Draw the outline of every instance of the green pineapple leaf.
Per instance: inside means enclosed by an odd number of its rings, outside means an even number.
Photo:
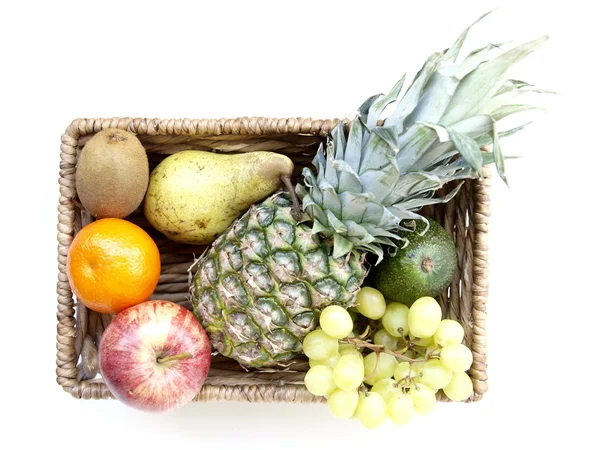
[[[371,96],[360,106],[346,137],[343,123],[339,124],[313,160],[317,172],[304,171],[305,187],[297,189],[308,215],[318,220],[318,225],[313,226],[313,233],[325,229],[324,236],[332,236],[336,255],[355,251],[373,252],[381,259],[383,246],[400,242],[397,234],[407,220],[428,221],[418,213],[423,206],[447,202],[459,191],[461,180],[482,177],[484,165],[495,164],[501,178],[506,182],[505,161],[499,141],[521,130],[526,125],[518,125],[506,131],[500,131],[499,122],[507,117],[539,108],[514,99],[524,93],[549,93],[526,82],[507,78],[508,69],[538,48],[547,40],[545,36],[505,51],[504,44],[489,44],[460,56],[471,28],[490,13],[486,13],[465,30],[448,49],[432,54],[421,67],[404,93],[405,74],[388,93]],[[442,186],[453,181],[459,181],[449,195],[435,195]],[[384,119],[383,114],[389,106],[392,112]],[[490,145],[491,153],[481,150]]]
[[[504,76],[510,67],[538,48],[547,41],[548,37],[543,36],[504,53],[496,58],[481,64],[477,69],[470,73],[460,82],[450,103],[446,114],[441,119],[441,124],[450,125],[463,119],[469,115],[480,111],[487,100],[493,96],[505,81]]]
[[[505,161],[504,157],[502,153],[497,129],[496,122],[494,122],[493,133],[493,153],[496,165],[497,170],[499,175],[506,185],[508,186],[508,181],[505,172]]]

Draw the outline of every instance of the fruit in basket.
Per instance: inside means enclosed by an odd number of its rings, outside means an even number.
[[[440,355],[440,360],[443,365],[455,372],[461,372],[466,371],[472,366],[473,358],[471,351],[464,344],[450,344],[442,349]]]
[[[451,380],[449,384],[443,388],[443,391],[450,400],[459,402],[468,399],[473,393],[473,384],[471,378],[464,372],[454,372]]]
[[[338,388],[347,391],[352,391],[357,389],[362,383],[364,375],[364,361],[362,355],[358,354],[346,354],[341,356],[337,364],[333,369],[333,378],[334,382]],[[316,395],[313,391],[312,393]]]
[[[421,383],[415,383],[410,387],[409,394],[412,398],[415,409],[416,412],[422,415],[426,415],[430,413],[435,406],[436,402],[436,398],[433,389],[426,385]]]
[[[335,417],[344,418],[356,417],[366,428],[377,428],[388,418],[397,425],[405,425],[417,415],[426,415],[432,412],[437,401],[436,394],[441,389],[451,401],[466,401],[473,393],[473,383],[466,372],[472,360],[471,350],[455,341],[465,333],[459,323],[447,319],[438,323],[434,336],[450,337],[447,345],[433,344],[433,338],[427,339],[415,337],[415,331],[429,328],[432,322],[431,318],[441,314],[441,306],[433,299],[427,297],[416,300],[410,308],[403,304],[390,302],[382,319],[399,314],[405,319],[402,327],[405,332],[396,338],[402,345],[386,346],[377,342],[377,335],[386,330],[380,328],[381,321],[369,321],[365,331],[359,336],[351,335],[339,340],[339,346],[344,355],[320,361],[310,360],[311,368],[305,376],[305,386],[313,395],[326,397],[329,409]],[[330,317],[330,324],[333,329],[346,323],[346,318],[336,314]],[[316,333],[328,335],[322,328],[308,334],[307,339]]]
[[[388,415],[393,422],[398,425],[405,425],[412,421],[416,413],[412,397],[408,394],[402,393],[397,393],[387,403],[387,411]]]
[[[397,338],[408,335],[408,320],[409,308],[403,304],[391,303],[386,306],[384,313],[381,319],[381,322],[385,331],[390,335]]]
[[[422,373],[421,382],[426,385],[435,390],[444,388],[449,384],[452,378],[453,371],[447,367],[439,360],[435,359],[431,359],[423,364],[421,371]]]
[[[322,330],[316,330],[307,335],[303,343],[303,350],[305,355],[309,358],[317,360],[325,360],[334,356],[338,351],[339,347],[337,338],[329,336]]]
[[[112,394],[118,399],[129,406],[142,410],[160,412],[180,407],[193,400],[204,384],[211,364],[211,346],[207,334],[192,313],[184,307],[168,301],[152,300],[129,308],[118,314],[108,326],[102,336],[99,348],[99,367],[102,376]]]
[[[371,392],[360,397],[355,414],[363,426],[370,429],[376,428],[380,426],[385,422],[387,414],[387,405],[383,398],[377,392]]]
[[[434,297],[438,295],[449,286],[457,270],[457,255],[454,241],[451,235],[437,222],[432,219],[428,219],[429,224],[422,221],[418,222],[414,232],[400,231],[398,235],[408,240],[406,247],[398,249],[395,254],[387,257],[378,265],[374,267],[371,275],[373,285],[390,301],[401,302],[409,306],[417,299],[424,296]]]
[[[327,396],[337,388],[333,376],[333,370],[329,367],[325,365],[317,365],[317,366],[310,368],[307,372],[304,379],[305,384],[308,390],[316,395]]]
[[[88,308],[101,313],[114,314],[148,299],[152,294],[158,283],[161,269],[160,254],[155,242],[142,228],[124,219],[106,218],[92,222],[81,229],[75,236],[69,248],[67,260],[67,274],[71,288],[76,297]]]
[[[271,152],[253,152],[241,154],[220,154],[203,151],[187,150],[168,156],[151,173],[149,185],[144,204],[144,213],[149,222],[159,231],[173,241],[190,244],[209,244],[254,203],[273,193],[282,186],[282,179],[289,179],[293,170],[293,163],[287,156]]]
[[[350,335],[353,329],[353,320],[347,310],[337,305],[330,305],[321,312],[320,319],[320,326],[326,334],[336,339],[342,339]]]
[[[363,286],[357,294],[356,310],[365,317],[376,320],[382,317],[386,310],[386,302],[384,297],[380,291],[368,286]]]
[[[431,297],[421,297],[413,303],[408,312],[408,326],[412,335],[417,338],[427,339],[432,337],[436,332],[441,322],[442,316],[441,308],[435,299]],[[424,345],[429,345],[429,341],[428,343]]]
[[[429,58],[400,99],[404,77],[395,85],[389,94],[370,97],[360,108],[347,133],[343,123],[336,126],[313,160],[316,171],[304,167],[304,182],[295,186],[303,211],[298,210],[289,194],[280,192],[253,206],[213,243],[192,267],[191,289],[193,308],[207,330],[216,349],[224,355],[235,359],[245,366],[274,366],[292,358],[301,351],[303,338],[316,327],[320,312],[332,303],[346,308],[355,306],[357,294],[367,275],[367,258],[377,265],[393,247],[408,244],[419,237],[417,225],[428,221],[418,213],[424,206],[447,202],[456,195],[464,179],[482,177],[482,166],[493,163],[504,178],[504,162],[498,139],[519,131],[521,126],[500,133],[498,122],[511,114],[525,110],[527,105],[513,105],[513,96],[532,88],[524,82],[507,79],[508,68],[541,45],[545,37],[504,52],[501,45],[490,45],[467,54],[461,61],[458,56],[466,36],[465,31],[453,45]],[[453,189],[445,195],[437,195],[440,188],[451,181]],[[396,105],[388,116],[381,115],[395,101]],[[479,150],[488,145],[493,146],[493,153]]]
[[[149,166],[146,151],[136,135],[128,131],[119,129],[109,128],[96,133],[84,146],[77,162],[75,178],[77,194],[84,208],[93,216],[97,218],[123,218],[131,214],[142,203],[149,182]]]
[[[374,352],[364,356],[364,377],[363,382],[371,386],[377,383],[378,381],[392,377],[398,364],[398,362],[392,354],[382,353],[378,354]]]
[[[464,330],[461,325],[456,322],[456,321],[445,319],[441,321],[441,322],[433,337],[435,344],[439,345],[443,347],[454,343],[459,344],[463,342],[464,336]]]
[[[359,399],[359,395],[356,390],[350,391],[345,391],[341,389],[337,389],[328,395],[327,406],[334,417],[347,419],[353,416],[358,405]]]

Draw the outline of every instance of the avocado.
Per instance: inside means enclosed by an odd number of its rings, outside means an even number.
[[[400,231],[398,235],[408,240],[406,247],[397,249],[396,255],[388,255],[382,262],[371,269],[371,284],[383,294],[387,301],[400,302],[409,306],[420,297],[426,296],[435,297],[448,288],[457,270],[457,256],[454,239],[436,220],[428,219],[430,227],[423,235],[427,224],[422,221],[418,221],[414,232],[408,231]]]

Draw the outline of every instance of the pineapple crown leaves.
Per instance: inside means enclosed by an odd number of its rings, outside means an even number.
[[[317,173],[304,167],[304,185],[298,184],[295,189],[302,201],[304,210],[313,222],[312,231],[333,239],[334,257],[340,257],[354,250],[375,253],[380,263],[384,255],[383,246],[397,247],[399,240],[406,246],[407,240],[398,236],[400,230],[414,231],[415,220],[429,222],[417,212],[424,206],[447,202],[455,196],[461,187],[462,181],[447,195],[435,196],[436,191],[448,182],[482,177],[482,166],[494,163],[501,178],[506,182],[505,161],[500,145],[500,140],[523,129],[527,123],[502,132],[498,130],[497,122],[513,114],[537,108],[516,101],[517,97],[526,92],[547,93],[525,82],[507,78],[508,69],[547,41],[545,36],[502,53],[502,44],[491,44],[473,51],[460,61],[458,57],[471,27],[484,18],[485,14],[463,32],[452,46],[429,57],[400,99],[405,76],[400,79],[388,94],[378,94],[367,99],[359,109],[346,134],[343,121],[335,127],[324,146],[320,147],[313,161]],[[384,109],[395,103],[395,110],[383,120]],[[485,146],[492,146],[492,152],[481,151]]]

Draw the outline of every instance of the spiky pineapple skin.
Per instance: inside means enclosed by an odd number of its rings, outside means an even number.
[[[194,313],[207,331],[216,350],[248,367],[269,367],[285,362],[301,352],[303,337],[317,327],[320,311],[331,304],[349,307],[355,303],[357,294],[367,274],[367,269],[363,259],[356,251],[340,258],[332,258],[333,244],[312,233],[311,227],[296,220],[292,212],[292,203],[287,193],[279,192],[251,208],[217,239],[202,257],[192,266],[191,299]]]
[[[542,92],[525,82],[508,79],[507,70],[548,39],[543,37],[494,56],[503,46],[494,44],[478,49],[459,59],[469,26],[451,46],[430,56],[407,89],[403,91],[404,76],[399,80],[388,94],[378,94],[367,99],[358,110],[347,133],[342,122],[334,128],[313,159],[314,170],[303,167],[304,182],[295,187],[305,215],[300,223],[293,218],[289,196],[280,193],[253,207],[239,220],[196,262],[197,270],[191,281],[193,310],[209,333],[214,347],[221,353],[236,359],[246,366],[271,366],[288,359],[300,351],[302,338],[317,325],[319,311],[330,304],[351,307],[366,275],[363,257],[375,254],[378,264],[385,256],[385,249],[409,243],[411,239],[399,235],[400,231],[413,232],[418,221],[429,223],[419,212],[425,206],[448,202],[458,193],[462,180],[480,178],[482,167],[493,162],[504,181],[504,158],[498,140],[521,130],[524,124],[502,132],[497,123],[509,115],[533,108],[515,101],[522,92]],[[460,183],[450,192],[440,197],[436,191],[453,180]],[[384,112],[392,102],[396,105],[392,113],[384,116]],[[493,153],[480,151],[486,145],[493,146]]]

